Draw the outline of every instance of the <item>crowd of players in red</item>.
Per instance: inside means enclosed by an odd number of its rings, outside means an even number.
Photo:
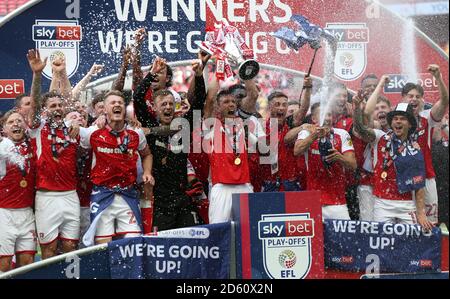
[[[438,130],[448,137],[448,91],[437,64],[427,68],[439,84],[440,100],[431,107],[425,107],[423,87],[413,83],[406,84],[402,91],[403,101],[394,107],[381,92],[389,77],[369,75],[362,79],[360,92],[351,97],[345,85],[328,81],[327,108],[311,102],[313,82],[310,77],[304,77],[302,97],[292,106],[287,95],[275,90],[268,96],[269,114],[265,120],[257,113],[256,104],[260,92],[253,79],[224,88],[214,77],[210,80],[204,78],[204,69],[211,57],[202,52],[192,64],[193,74],[187,93],[178,93],[170,89],[173,73],[163,58],[156,58],[149,73],[144,76],[141,70],[139,50],[144,36],[140,31],[136,35],[134,49],[124,49],[122,67],[111,91],[96,95],[90,104],[94,113],[90,115],[78,99],[86,85],[102,68],[96,64],[82,81],[72,88],[67,76],[63,56],[51,61],[53,76],[49,92],[41,93],[42,72],[47,63],[36,50],[30,50],[26,56],[34,76],[30,94],[18,98],[14,109],[4,114],[1,120],[2,134],[0,138],[0,272],[9,271],[15,255],[17,267],[33,263],[38,242],[44,259],[85,246],[107,242],[120,237],[132,237],[151,232],[209,223],[227,222],[231,220],[231,198],[233,193],[321,190],[322,218],[327,219],[355,219],[371,221],[417,224],[428,230],[438,223],[436,181],[431,159],[431,141],[434,131]],[[131,63],[133,68],[133,86],[132,99],[123,91],[126,72]],[[181,127],[173,126],[174,120],[184,119]],[[196,117],[201,117],[200,129],[194,125]],[[270,152],[262,150],[264,144],[269,144]],[[360,212],[355,215],[354,204]],[[202,150],[193,150],[198,144]]]

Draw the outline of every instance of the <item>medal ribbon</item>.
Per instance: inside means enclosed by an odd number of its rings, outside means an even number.
[[[398,150],[394,150],[394,147],[392,146],[392,142],[399,142],[399,141],[394,135],[392,131],[391,130],[385,135],[385,139],[387,140],[386,146],[382,148],[382,151],[384,151],[383,167],[383,171],[387,171],[387,170],[394,162],[397,158],[399,156],[397,155],[402,153],[407,146],[408,141],[409,142],[414,143],[412,142],[417,142],[418,137],[424,134],[424,130],[418,131],[411,135],[411,137],[407,140],[403,142],[401,142],[401,146],[396,149]]]
[[[64,123],[63,124],[63,128],[62,128],[64,136],[64,142],[62,146],[61,145],[59,149],[57,149],[57,136],[56,129],[54,126],[50,126],[52,141],[51,148],[53,157],[56,158],[61,154],[63,150],[67,148],[70,144],[70,137],[68,131],[68,129]]]
[[[17,165],[21,173],[23,178],[25,178],[27,175],[30,169],[30,158],[27,156],[26,156],[25,161],[25,163],[23,167],[19,164],[20,165]],[[25,148],[28,156],[28,152],[29,147],[28,138],[26,138],[26,140],[20,144],[17,144],[15,147],[17,154],[22,155],[20,148]]]
[[[120,139],[120,132],[118,132],[112,129],[109,124],[106,124],[106,127],[109,133],[115,137],[116,137],[117,141],[118,147],[123,154],[126,154],[128,150],[129,140],[129,136],[127,132],[127,124],[125,124],[124,130],[124,134],[123,143]]]
[[[238,157],[240,156],[239,147],[240,138],[242,134],[243,130],[242,127],[239,126],[239,128],[235,128],[237,132],[234,130],[233,134],[232,131],[231,133],[228,127],[221,127],[221,131],[225,133],[225,136],[229,144],[233,151],[233,154]],[[230,135],[231,137],[231,138],[229,137]]]

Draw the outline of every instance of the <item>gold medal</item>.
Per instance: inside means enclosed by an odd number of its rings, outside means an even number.
[[[387,176],[387,172],[385,170],[383,173],[382,171],[381,178],[384,180],[386,180]]]
[[[20,182],[20,187],[25,188],[29,185],[28,184],[26,180],[24,179],[23,178]]]
[[[240,165],[242,161],[240,161],[242,160],[238,157],[237,156],[234,162],[235,165],[238,166]]]
[[[161,164],[163,165],[166,165],[167,161],[167,157],[165,157],[161,160]]]

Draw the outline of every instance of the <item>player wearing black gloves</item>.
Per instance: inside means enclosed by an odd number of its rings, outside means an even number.
[[[134,104],[137,118],[141,121],[144,126],[150,129],[147,140],[153,155],[153,176],[155,180],[155,185],[153,189],[154,200],[153,225],[159,231],[197,225],[201,224],[193,197],[204,192],[188,173],[188,152],[190,144],[183,140],[185,134],[192,134],[194,110],[202,111],[206,96],[206,89],[202,74],[203,68],[199,60],[193,62],[193,68],[196,74],[194,78],[191,109],[184,116],[190,128],[183,128],[179,133],[168,130],[175,116],[175,99],[173,91],[163,89],[155,91],[152,96],[154,112],[153,116],[145,107],[148,101],[138,95],[146,94],[151,85],[146,83],[145,79],[137,89],[144,89],[134,95]],[[165,60],[157,58],[153,65],[149,78],[166,68]]]

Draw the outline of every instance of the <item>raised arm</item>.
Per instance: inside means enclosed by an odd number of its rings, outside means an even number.
[[[429,65],[428,70],[433,76],[436,79],[438,86],[440,94],[440,99],[437,103],[433,105],[431,112],[432,117],[437,121],[441,121],[444,116],[449,105],[449,99],[447,86],[445,84],[443,80],[442,75],[440,71],[440,67],[437,65],[431,64],[433,65]]]
[[[131,60],[131,49],[128,45],[123,49],[122,54],[122,61],[121,68],[120,68],[118,76],[114,82],[113,86],[113,90],[116,90],[123,91],[126,78],[127,71]]]
[[[133,101],[135,114],[138,120],[143,126],[148,128],[152,127],[156,125],[156,119],[154,113],[153,116],[149,110],[154,109],[148,105],[152,105],[152,102],[146,103],[145,97],[148,91],[151,87],[151,83],[155,80],[155,74],[161,70],[162,68],[166,67],[166,63],[164,59],[157,57],[154,61],[152,68],[150,71],[138,86],[137,86],[133,96]]]
[[[375,110],[378,99],[384,86],[389,83],[389,78],[387,75],[383,75],[377,85],[377,86],[372,94],[369,98],[367,102],[364,110],[364,114],[370,117],[371,117]]]
[[[145,28],[140,28],[135,32],[134,39],[134,43],[131,51],[132,57],[133,79],[132,88],[133,90],[140,84],[143,79],[143,73],[141,67],[141,50],[142,44],[145,38],[146,34]]]
[[[363,112],[361,108],[363,99],[358,94],[353,97],[353,133],[359,137],[364,141],[367,143],[371,143],[375,141],[376,137],[374,130],[365,125]]]
[[[307,113],[309,109],[311,96],[312,92],[312,80],[310,76],[306,76],[304,79],[303,86],[304,91],[302,95],[302,97],[299,101],[299,108],[294,114],[294,126],[300,126]]]
[[[255,81],[253,79],[251,80],[244,80],[246,92],[246,96],[242,99],[241,104],[241,109],[249,114],[252,114],[257,112],[256,108],[256,104],[259,94]]]
[[[205,119],[213,117],[215,104],[216,97],[218,93],[220,88],[219,83],[217,80],[216,76],[214,75],[211,81],[208,85],[208,90],[206,98],[205,107],[204,105],[203,111],[204,117]]]
[[[39,50],[34,50],[32,49],[28,51],[27,58],[31,69],[33,73],[31,92],[30,96],[31,98],[31,104],[32,108],[30,114],[26,116],[29,127],[34,127],[35,124],[31,123],[35,121],[39,115],[41,108],[41,104],[39,100],[41,94],[42,72],[46,66],[47,60],[47,56],[42,62],[40,55]]]
[[[73,101],[78,101],[81,94],[85,89],[87,85],[91,81],[92,77],[96,76],[102,71],[104,66],[102,65],[96,64],[94,63],[89,71],[77,85],[73,88],[72,93],[71,91]]]
[[[200,51],[198,54],[198,59],[192,62],[192,68],[194,72],[194,75],[190,83],[189,89],[187,94],[187,98],[191,106],[195,106],[195,100],[204,100],[206,97],[206,87],[203,75],[204,68],[205,68],[211,56]],[[192,108],[195,109],[197,108]]]
[[[52,66],[52,79],[49,91],[58,91],[63,96],[66,101],[72,101],[72,87],[67,75],[65,58],[58,57],[53,61]]]

